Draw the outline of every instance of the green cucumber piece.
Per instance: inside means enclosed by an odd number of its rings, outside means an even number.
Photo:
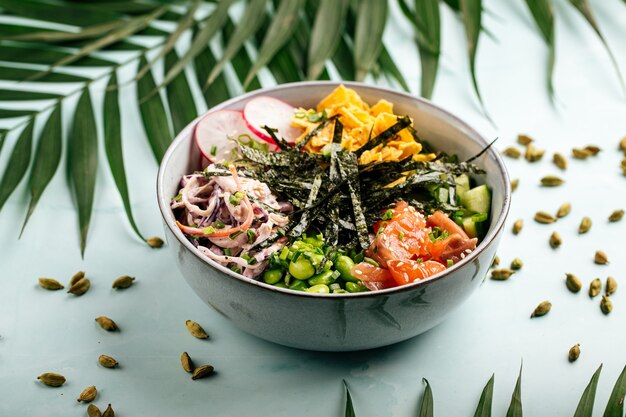
[[[463,225],[462,223],[463,228],[468,236],[472,238],[479,236],[480,233],[482,228],[482,223],[475,222],[472,218],[472,216],[468,217],[463,218]]]
[[[447,188],[441,187],[437,190],[437,200],[443,203],[448,203],[449,199],[449,191]]]
[[[490,213],[491,197],[491,193],[487,186],[484,184],[473,188],[466,192],[461,195],[461,204],[468,210],[475,213]]]
[[[460,176],[455,177],[456,188],[456,192],[457,196],[461,197],[464,193],[470,190],[470,181],[469,176],[465,174],[458,175]]]

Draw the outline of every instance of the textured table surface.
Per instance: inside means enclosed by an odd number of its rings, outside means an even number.
[[[522,397],[526,416],[571,416],[595,368],[604,363],[598,387],[596,414],[602,413],[614,382],[626,363],[626,220],[609,225],[607,217],[616,208],[626,208],[626,177],[620,174],[617,142],[626,135],[626,101],[603,47],[577,12],[564,1],[556,1],[557,23],[556,109],[550,104],[544,87],[547,51],[523,2],[490,2],[485,24],[497,40],[482,36],[476,70],[484,99],[497,127],[493,128],[482,116],[471,89],[462,28],[456,16],[443,7],[443,57],[433,100],[466,120],[490,137],[499,137],[498,149],[513,144],[518,133],[529,133],[546,153],[544,160],[534,164],[506,159],[512,178],[520,178],[499,255],[505,266],[516,256],[524,260],[524,268],[507,282],[487,281],[439,327],[404,343],[371,351],[339,354],[307,352],[278,346],[240,332],[202,302],[189,290],[167,250],[151,250],[134,238],[126,222],[121,203],[101,151],[95,207],[85,259],[80,259],[75,212],[62,169],[57,173],[21,239],[17,239],[28,199],[25,181],[6,204],[0,218],[0,417],[81,416],[85,407],[74,400],[84,387],[95,384],[100,392],[96,403],[103,408],[110,401],[120,416],[343,416],[344,398],[342,378],[349,384],[358,416],[415,416],[423,390],[422,377],[432,382],[437,416],[472,416],[486,380],[495,372],[494,415],[504,415],[523,359]],[[134,88],[122,89],[124,146],[133,207],[141,229],[148,235],[163,235],[155,194],[156,166],[139,123]],[[626,73],[626,6],[619,0],[591,2],[622,69]],[[613,275],[622,286],[612,298],[615,310],[607,317],[599,310],[599,299],[568,292],[563,281],[565,272],[577,273],[586,287],[592,278]],[[385,37],[415,93],[418,85],[419,65],[409,26],[404,20],[388,28]],[[37,288],[37,277],[52,276],[65,282],[78,270],[86,270],[93,283],[90,291],[80,298]],[[555,150],[569,155],[571,148],[592,143],[605,149],[597,157],[573,162],[565,173],[560,173],[549,160]],[[214,378],[194,382],[180,369],[179,356],[185,350],[199,363],[210,362],[218,371]],[[554,211],[564,201],[572,202],[572,214],[553,225],[541,225],[531,221],[535,210]],[[45,371],[63,373],[69,381],[60,389],[48,389],[34,379]],[[212,336],[207,342],[189,337],[184,325],[186,318],[200,322]],[[137,276],[137,284],[122,293],[110,290],[112,279],[125,274]],[[122,327],[120,333],[106,334],[93,321],[99,315],[111,316]],[[530,311],[544,298],[553,301],[552,313],[540,319],[529,320]],[[567,184],[557,188],[540,188],[539,179],[546,174],[562,174]],[[96,362],[102,352],[115,357],[122,363],[119,369],[103,369]],[[582,216],[590,216],[594,223],[590,232],[580,237],[576,230]],[[550,250],[547,237],[556,229],[564,241],[559,250]],[[580,342],[582,353],[576,364],[567,363],[567,350]],[[592,263],[597,248],[605,251],[612,262],[604,267]],[[509,228],[517,217],[526,220],[522,233],[514,237]],[[92,86],[94,103],[101,103],[103,82]],[[3,168],[15,136],[10,136],[0,159]],[[59,89],[76,87],[55,85]]]

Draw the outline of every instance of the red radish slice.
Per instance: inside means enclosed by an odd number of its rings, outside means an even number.
[[[214,162],[225,159],[229,159],[231,150],[233,149],[233,143],[227,139],[231,137],[237,138],[240,134],[247,134],[254,140],[261,141],[258,137],[248,129],[240,111],[221,110],[208,113],[197,123],[194,129],[194,135],[197,146],[204,157],[210,162]]]
[[[277,136],[283,138],[288,142],[295,143],[295,139],[301,135],[302,131],[301,129],[291,127],[291,120],[294,114],[295,108],[287,103],[269,96],[261,96],[253,99],[246,104],[243,111],[243,117],[249,129],[259,137],[271,143],[275,143],[272,139],[262,127],[266,125],[271,128],[278,129]]]

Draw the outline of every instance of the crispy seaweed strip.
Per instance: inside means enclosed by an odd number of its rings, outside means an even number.
[[[299,150],[302,149],[305,145],[325,127],[332,121],[333,121],[339,117],[335,115],[329,118],[328,118],[321,122],[321,123],[299,142],[294,146]]]
[[[241,152],[245,158],[251,161],[262,165],[269,166],[283,166],[287,167],[292,165],[293,159],[288,154],[280,152],[275,152],[271,153],[262,151],[246,146],[241,146],[240,148]]]
[[[499,138],[497,137],[483,149],[477,154],[470,158],[466,161],[465,162],[469,163],[476,159],[485,153]]]
[[[321,175],[317,175],[313,183],[309,196],[305,210],[302,215],[298,224],[288,233],[291,238],[296,238],[300,236],[308,227],[310,222],[310,218],[314,219],[316,216],[310,216],[312,210],[309,208],[312,206],[316,199],[322,183],[322,179]]]
[[[262,126],[262,127],[270,136],[282,151],[286,151],[291,149],[291,145],[284,139],[276,136],[277,129],[271,128],[266,125]]]
[[[341,150],[341,142],[343,131],[343,127],[342,123],[338,120],[336,120],[334,125],[333,136],[331,145],[330,162],[330,172],[329,170],[330,181],[334,184],[340,179],[339,164],[338,158],[338,154]]]
[[[402,116],[397,118],[397,122],[381,133],[367,142],[367,143],[357,150],[355,152],[357,156],[361,156],[362,153],[388,141],[394,136],[402,130],[411,125],[411,119],[407,116]]]
[[[360,193],[358,170],[357,159],[354,153],[346,151],[341,153],[337,159],[339,163],[339,167],[342,177],[346,180],[352,203],[354,221],[356,226],[359,243],[362,249],[367,249],[370,244],[369,235],[367,225],[363,211]]]

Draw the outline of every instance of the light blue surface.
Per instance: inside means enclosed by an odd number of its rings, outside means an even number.
[[[557,63],[555,78],[559,110],[553,110],[545,94],[545,61],[548,53],[522,2],[489,2],[486,6],[495,14],[484,22],[497,39],[497,43],[482,36],[478,60],[478,76],[485,102],[498,128],[491,127],[480,114],[470,87],[462,28],[457,18],[443,6],[444,52],[434,100],[474,125],[488,136],[500,136],[499,149],[514,143],[517,133],[528,132],[547,153],[542,162],[508,161],[512,178],[520,178],[520,185],[514,196],[509,223],[520,217],[527,223],[519,237],[506,232],[499,255],[504,265],[517,256],[525,262],[524,268],[507,282],[486,282],[473,297],[440,326],[410,341],[374,351],[343,354],[320,354],[280,347],[241,333],[205,305],[188,289],[168,253],[147,248],[133,238],[104,158],[100,158],[98,190],[85,260],[79,258],[76,217],[62,168],[46,192],[21,240],[17,238],[28,199],[26,183],[22,184],[2,210],[0,228],[0,416],[80,416],[86,411],[74,399],[87,385],[96,385],[100,392],[96,402],[103,410],[110,401],[119,416],[334,416],[343,415],[343,378],[349,383],[358,416],[415,416],[425,377],[432,383],[437,416],[472,416],[484,384],[495,371],[494,415],[505,415],[522,358],[525,364],[522,391],[525,416],[572,416],[580,396],[599,363],[605,364],[598,387],[596,414],[602,413],[614,381],[626,362],[626,221],[609,225],[606,218],[615,208],[626,208],[626,178],[620,174],[617,143],[626,133],[626,106],[606,53],[584,21],[565,1],[557,1]],[[140,125],[132,87],[122,90],[124,143],[133,207],[141,229],[148,235],[163,235],[155,197],[156,167]],[[621,0],[592,1],[598,18],[623,70],[626,71],[626,8]],[[599,311],[599,300],[566,291],[563,281],[565,271],[578,274],[586,287],[592,278],[613,275],[622,287],[613,295],[614,311],[608,318]],[[384,34],[413,88],[417,88],[419,67],[408,24],[401,19]],[[51,276],[65,282],[80,268],[92,279],[92,289],[81,298],[44,291],[36,286],[38,276]],[[571,161],[567,173],[560,173],[549,161],[554,150],[568,155],[572,146],[599,145],[605,150],[587,161]],[[179,355],[187,350],[197,363],[212,363],[219,372],[214,378],[192,382],[180,368]],[[535,210],[554,211],[564,200],[573,203],[572,214],[551,227],[531,221]],[[35,377],[45,371],[60,372],[69,379],[62,389],[51,389],[36,382]],[[198,320],[212,336],[207,342],[194,339],[186,333],[185,319]],[[138,284],[123,292],[111,291],[111,282],[121,274],[136,275]],[[559,173],[568,181],[561,188],[547,189],[537,186],[540,176]],[[107,314],[120,325],[120,333],[104,333],[92,319]],[[548,316],[533,320],[527,318],[536,304],[550,298],[554,308]],[[96,362],[102,352],[118,358],[120,369],[102,369]],[[595,222],[589,234],[577,236],[578,222],[586,214]],[[565,242],[559,250],[551,251],[546,240],[557,229]],[[574,343],[581,343],[581,358],[574,364],[567,363],[567,351]],[[605,267],[591,262],[596,249],[604,249],[612,262]],[[93,86],[94,105],[100,106],[104,81]],[[14,139],[11,135],[0,157],[0,166],[4,167]],[[50,88],[74,89],[70,85]]]

